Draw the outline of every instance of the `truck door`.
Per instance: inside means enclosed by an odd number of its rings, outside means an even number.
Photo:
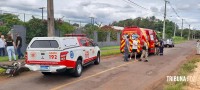
[[[93,43],[94,42],[92,42],[89,40],[87,40],[88,44],[89,52],[89,56],[90,58],[94,58],[95,57],[97,52],[95,52],[95,47]]]
[[[83,47],[82,51],[81,51],[83,54],[84,61],[82,62],[87,63],[91,60],[89,60],[90,58],[90,48],[88,46],[87,40],[85,39],[81,39],[80,41]]]

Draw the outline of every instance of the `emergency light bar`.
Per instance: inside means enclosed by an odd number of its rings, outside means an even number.
[[[84,34],[65,34],[66,37],[86,37],[86,35]]]
[[[137,26],[127,26],[129,27],[124,27],[127,28],[140,28]]]

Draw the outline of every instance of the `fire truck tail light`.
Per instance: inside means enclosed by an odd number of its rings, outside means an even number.
[[[61,52],[60,54],[60,58],[61,62],[62,60],[66,60],[66,56],[68,52]]]

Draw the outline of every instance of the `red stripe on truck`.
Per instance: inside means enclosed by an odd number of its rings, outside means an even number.
[[[29,60],[25,62],[27,63],[25,64],[33,64],[46,65],[63,65],[67,67],[74,68],[75,68],[76,62],[77,61],[67,60],[63,60],[59,62],[54,62],[41,60],[39,61]]]
[[[97,57],[96,55],[95,57],[89,58],[84,60],[84,64],[92,61],[96,59]]]

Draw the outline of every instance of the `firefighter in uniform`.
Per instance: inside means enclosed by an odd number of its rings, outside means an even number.
[[[160,48],[159,46],[160,52],[161,57],[163,54],[164,48],[164,44],[162,38],[160,41]]]

